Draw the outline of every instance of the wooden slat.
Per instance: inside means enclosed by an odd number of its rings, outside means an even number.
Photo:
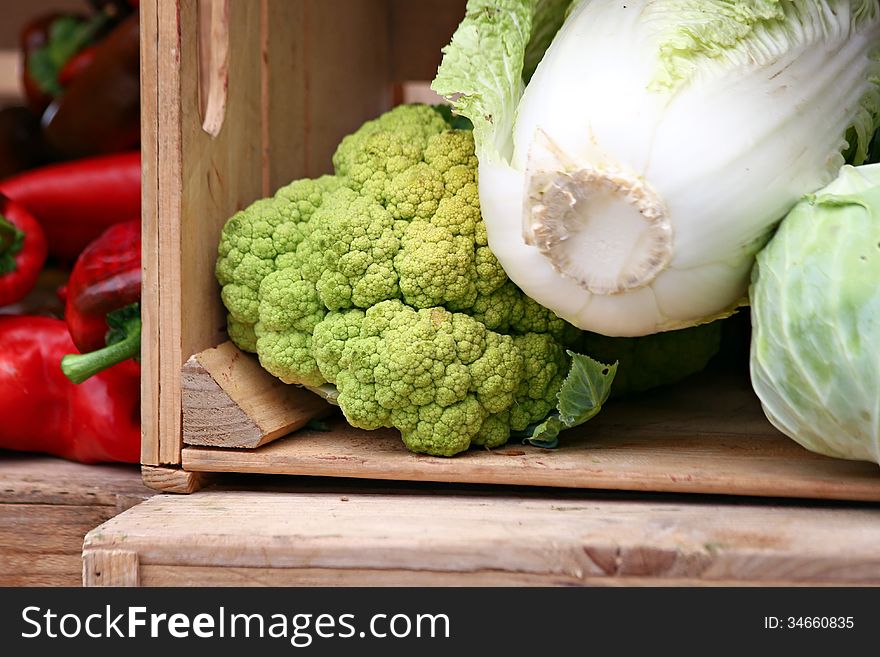
[[[396,586],[419,587],[482,587],[505,586],[530,587],[563,586],[614,586],[623,587],[646,586],[698,586],[729,587],[733,586],[790,587],[836,586],[833,582],[821,583],[797,581],[782,579],[752,582],[737,580],[698,580],[687,578],[664,578],[660,581],[650,577],[585,577],[492,571],[454,573],[446,571],[383,569],[261,568],[228,568],[164,565],[148,565],[140,567],[140,585],[147,587],[171,587],[175,586],[198,587],[223,586],[248,587],[381,587]],[[849,582],[846,586],[858,586]]]
[[[154,494],[141,483],[138,466],[105,464],[88,466],[56,458],[36,455],[0,452],[0,502],[21,505],[43,505],[108,506],[120,512]]]
[[[141,152],[142,174],[142,276],[141,315],[142,319],[141,380],[141,412],[142,422],[141,463],[158,466],[160,460],[159,416],[160,346],[160,298],[161,294],[159,256],[159,121],[159,39],[158,10],[156,2],[142,2],[140,6],[141,86]]]
[[[88,531],[116,515],[115,508],[106,506],[68,505],[9,504],[0,502],[0,586],[78,586],[81,582],[81,549],[83,538]]]
[[[156,410],[152,413],[157,423],[158,449],[157,457],[145,462],[157,465],[179,463],[180,414],[179,373],[174,364],[180,359],[181,343],[181,263],[180,240],[182,178],[181,91],[181,31],[178,2],[154,0],[145,4],[156,4],[158,31],[157,56],[158,83],[157,128],[158,175],[157,244],[158,283],[160,294],[154,301],[158,310],[153,332],[157,336],[159,348],[158,363],[158,377],[151,375],[150,389],[155,388],[159,396]]]
[[[633,400],[610,404],[594,421],[562,435],[562,447],[551,451],[512,443],[493,451],[475,450],[451,459],[409,454],[394,430],[367,432],[352,429],[339,419],[329,432],[303,431],[257,450],[236,451],[191,447],[183,451],[183,466],[186,470],[212,472],[250,472],[423,481],[479,483],[585,488],[880,501],[880,471],[876,464],[833,459],[810,453],[775,430],[765,418],[746,378],[708,373],[685,384]]]
[[[184,180],[181,199],[180,234],[181,277],[179,302],[182,321],[180,352],[172,366],[178,369],[175,385],[178,416],[180,411],[180,389],[179,370],[191,354],[223,342],[226,315],[219,300],[219,289],[214,274],[220,231],[226,220],[262,194],[261,143],[262,126],[260,72],[263,65],[260,47],[260,2],[233,2],[229,3],[229,54],[228,95],[224,121],[217,137],[212,137],[202,129],[197,86],[190,83],[198,78],[197,17],[195,2],[181,2],[181,93],[182,156]],[[167,278],[162,283],[174,285]]]
[[[141,483],[137,466],[101,465],[87,466],[49,457],[3,452],[0,456],[0,586],[79,586],[82,579],[82,540],[89,530],[154,494]]]
[[[190,355],[222,341],[226,322],[213,273],[219,232],[226,219],[261,194],[260,3],[230,2],[229,93],[223,125],[216,138],[203,131],[198,90],[198,16],[196,0],[183,0],[179,3],[159,2],[159,106],[163,114],[158,142],[161,166],[159,174],[159,263],[162,292],[160,300],[160,345],[159,404],[160,464],[179,464],[181,441],[181,405],[180,368]]]
[[[879,584],[880,508],[843,508],[662,502],[566,497],[519,497],[506,494],[359,494],[207,491],[186,497],[158,496],[103,524],[85,538],[85,551],[110,549],[135,552],[145,572],[143,583],[200,582],[223,584],[377,582],[379,572],[386,574],[385,583],[599,584],[644,583],[720,583]],[[163,576],[164,565],[178,570]]]
[[[312,419],[326,415],[331,410],[327,403],[305,389],[285,384],[261,368],[256,358],[240,351],[230,341],[190,357],[182,372],[183,428],[184,443],[190,445],[241,448],[257,448],[303,427]]]

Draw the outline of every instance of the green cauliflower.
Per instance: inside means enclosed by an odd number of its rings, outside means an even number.
[[[411,450],[448,456],[474,445],[497,446],[507,441],[511,430],[521,430],[548,415],[568,367],[564,340],[579,335],[569,325],[526,297],[509,281],[489,248],[480,212],[472,132],[452,129],[437,111],[425,106],[403,106],[384,115],[343,140],[334,158],[337,184],[315,207],[306,225],[297,224],[300,237],[294,250],[284,250],[284,264],[264,273],[258,291],[258,316],[254,326],[256,351],[264,368],[285,382],[315,387],[328,383],[338,386],[338,402],[350,423],[361,428],[396,427]]]
[[[452,119],[426,105],[406,105],[390,111],[342,140],[333,158],[335,175],[293,182],[270,199],[259,201],[231,218],[222,232],[216,271],[228,313],[228,335],[242,349],[256,352],[263,367],[284,382],[314,388],[335,385],[338,403],[350,424],[366,429],[396,427],[410,451],[450,457],[474,445],[493,448],[553,415],[572,360],[566,349],[580,344],[582,333],[523,294],[506,276],[490,249],[480,210],[474,142],[471,131],[452,128]],[[607,366],[587,360],[575,369],[611,383]],[[597,410],[607,397],[607,386],[598,385],[597,397],[579,402]]]

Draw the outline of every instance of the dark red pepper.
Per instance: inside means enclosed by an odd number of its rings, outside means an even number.
[[[139,367],[136,362],[140,353],[141,237],[139,221],[129,221],[112,226],[86,248],[76,262],[67,285],[65,319],[76,347],[82,354],[64,358],[62,369],[75,382],[79,382],[109,367],[129,360],[128,366],[134,369]]]
[[[47,252],[46,240],[40,225],[29,212],[0,194],[0,307],[14,303],[25,297],[34,286],[45,261]]]
[[[63,90],[46,109],[42,121],[46,140],[50,147],[65,158],[80,158],[136,148],[140,141],[140,67],[139,20],[138,14],[132,14],[118,25],[101,41],[95,45],[91,63],[74,79]]]
[[[51,165],[22,173],[0,182],[0,191],[30,211],[40,223],[46,235],[50,255],[71,263],[87,245],[110,226],[121,221],[140,217],[141,183],[140,152],[133,151]]]
[[[79,385],[71,383],[62,373],[60,363],[62,356],[75,348],[63,320],[45,317],[9,316],[0,318],[0,418],[0,448],[47,453],[84,463],[111,462],[138,463],[140,451],[139,377],[124,367],[111,368]]]
[[[59,80],[59,73],[69,61],[73,57],[84,48],[100,39],[107,28],[113,23],[114,15],[109,12],[99,12],[89,16],[53,13],[40,17],[25,27],[21,37],[21,44],[24,57],[23,73],[23,84],[33,110],[38,111],[63,92],[63,86]]]
[[[64,14],[56,12],[40,16],[26,25],[20,33],[20,44],[23,60],[21,69],[22,85],[29,107],[35,114],[41,114],[53,99],[54,95],[44,88],[45,83],[35,78],[32,72],[32,55],[44,49],[50,40],[50,27],[59,19],[82,21],[84,17],[74,14]]]

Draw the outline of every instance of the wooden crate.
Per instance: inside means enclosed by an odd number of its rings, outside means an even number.
[[[439,62],[440,52],[463,14],[464,0],[251,0],[231,2],[224,0],[142,1],[142,65],[144,196],[144,316],[143,465],[174,466],[181,464],[182,434],[181,368],[190,356],[224,341],[225,318],[213,273],[219,230],[231,214],[294,178],[319,175],[330,169],[330,156],[339,140],[366,120],[393,106],[396,82],[431,79]]]
[[[658,491],[717,493],[880,501],[880,472],[875,465],[835,460],[810,454],[775,431],[765,420],[744,375],[715,375],[626,404],[613,405],[587,426],[566,434],[563,448],[551,452],[514,444],[492,452],[474,451],[450,460],[408,454],[393,431],[363,433],[331,419],[331,432],[302,431],[283,437],[327,409],[302,389],[282,385],[258,367],[255,360],[225,342],[225,316],[213,271],[220,228],[231,214],[292,179],[326,173],[339,139],[399,100],[402,82],[432,79],[442,50],[463,14],[465,0],[154,0],[142,3],[144,215],[143,465],[145,481],[154,488],[187,492],[198,489],[208,472],[245,472]]]

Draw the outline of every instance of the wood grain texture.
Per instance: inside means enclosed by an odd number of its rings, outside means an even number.
[[[183,451],[183,468],[192,471],[251,472],[422,481],[478,483],[649,491],[880,501],[880,471],[875,464],[834,459],[810,453],[775,430],[765,418],[746,377],[706,373],[683,384],[632,400],[609,404],[595,420],[562,436],[560,449],[550,451],[512,443],[497,450],[474,450],[451,459],[411,454],[404,448],[395,430],[365,432],[351,428],[339,418],[328,433],[304,430],[257,450],[237,451],[191,447]]]
[[[156,2],[142,2],[140,6],[141,88],[142,237],[142,283],[141,306],[142,331],[141,366],[141,414],[142,420],[141,463],[158,466],[160,460],[159,430],[160,334],[160,308],[159,221],[159,125],[160,121],[159,102],[159,41],[158,10]]]
[[[507,494],[360,494],[205,491],[189,497],[157,496],[100,526],[86,537],[84,550],[122,550],[136,552],[144,573],[143,584],[160,582],[230,584],[366,582],[441,584],[453,583],[531,584],[716,583],[880,584],[880,509],[663,502],[540,496],[518,497]],[[163,574],[165,565],[177,569]]]
[[[85,550],[82,557],[83,570],[82,575],[82,582],[84,586],[95,587],[101,586],[110,587],[135,587],[140,585],[138,555],[133,552],[122,550]]]
[[[107,465],[87,466],[48,457],[0,453],[0,586],[80,586],[82,579],[82,541],[87,532],[130,507],[154,494],[142,484],[137,467]]]
[[[504,571],[454,572],[445,571],[385,569],[284,568],[228,568],[164,565],[147,565],[140,568],[140,585],[147,587],[191,586],[202,587],[216,586],[255,587],[385,587],[392,586],[425,587],[451,586],[476,587],[510,586],[525,587],[568,586],[609,586],[624,587],[647,586],[716,586],[757,586],[794,587],[835,586],[834,582],[808,582],[783,579],[753,581],[731,580],[702,580],[687,578],[662,578],[617,576],[612,578],[606,576],[584,577],[530,573],[513,573]],[[863,584],[849,582],[846,586],[858,586]]]
[[[189,355],[223,341],[225,318],[213,273],[220,228],[228,218],[262,193],[260,72],[262,59],[260,45],[260,2],[230,2],[229,92],[224,120],[216,137],[203,131],[199,98],[198,15],[196,0],[158,2],[159,32],[159,104],[162,114],[158,136],[159,152],[158,192],[159,266],[161,289],[159,300],[159,347],[158,404],[159,464],[179,464],[181,441],[181,404],[180,369]]]
[[[187,472],[178,467],[168,467],[142,466],[142,473],[143,484],[153,490],[165,493],[190,494],[198,491],[211,483],[214,478],[211,474],[203,473]]]
[[[64,506],[103,506],[112,507],[120,512],[154,494],[141,483],[138,466],[105,464],[99,465],[85,465],[51,457],[0,451],[0,503],[24,505],[28,504]]]
[[[157,12],[157,120],[156,149],[158,157],[157,176],[157,205],[155,219],[156,241],[155,264],[158,268],[156,276],[158,295],[150,301],[156,309],[153,333],[158,341],[158,370],[151,373],[148,388],[155,396],[155,409],[145,421],[157,423],[149,435],[157,438],[156,458],[144,462],[155,465],[179,463],[181,421],[180,417],[179,364],[181,357],[181,199],[183,182],[181,107],[181,28],[177,2],[153,0],[144,4],[156,5]],[[143,450],[154,450],[152,443],[148,443]],[[190,85],[196,87],[192,79]]]
[[[389,12],[387,0],[267,0],[266,71],[265,119],[266,123],[265,166],[268,173],[267,190],[272,192],[296,178],[319,176],[332,170],[331,157],[342,137],[355,130],[365,121],[390,108],[391,101]]]
[[[325,415],[331,410],[327,403],[305,389],[285,384],[261,368],[256,358],[240,351],[230,341],[190,357],[182,370],[183,436],[184,444],[234,448],[257,448],[303,427],[312,419]]]

